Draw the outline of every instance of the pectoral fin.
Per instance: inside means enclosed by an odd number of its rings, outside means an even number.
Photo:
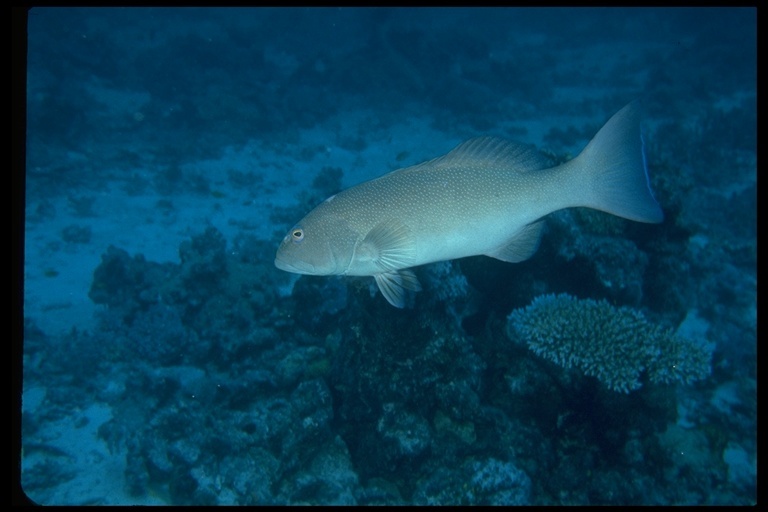
[[[422,289],[420,284],[414,273],[409,270],[400,270],[398,271],[386,272],[373,275],[380,291],[389,303],[398,308],[403,308],[405,305],[405,301],[407,294],[406,289],[415,292]]]
[[[384,271],[392,271],[413,266],[415,243],[410,229],[400,221],[393,219],[389,219],[378,224],[368,233],[361,243],[358,252],[360,258],[369,258]]]

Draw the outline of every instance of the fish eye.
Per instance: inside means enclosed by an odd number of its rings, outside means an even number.
[[[303,229],[300,228],[296,228],[291,231],[291,237],[294,242],[301,242],[304,238],[304,233]]]

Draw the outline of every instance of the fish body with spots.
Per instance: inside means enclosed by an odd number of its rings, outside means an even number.
[[[410,268],[429,263],[483,254],[508,262],[519,262],[532,257],[539,245],[546,215],[563,208],[586,207],[604,211],[634,221],[654,223],[663,221],[663,214],[651,191],[646,167],[637,105],[629,104],[609,119],[578,156],[553,168],[547,158],[529,146],[492,137],[471,138],[443,156],[414,166],[394,171],[331,196],[311,211],[286,234],[277,251],[275,263],[278,268],[298,274],[372,276],[386,300],[396,307],[404,307],[407,291],[417,291],[422,288]]]

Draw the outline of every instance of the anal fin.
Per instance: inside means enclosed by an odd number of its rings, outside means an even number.
[[[543,219],[530,224],[525,227],[512,238],[492,252],[486,253],[486,255],[503,261],[514,263],[520,262],[528,259],[536,252],[539,246],[544,226],[545,225]]]

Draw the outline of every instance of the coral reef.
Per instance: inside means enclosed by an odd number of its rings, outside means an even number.
[[[636,389],[646,373],[649,382],[678,382],[703,377],[709,370],[710,352],[681,335],[703,336],[709,325],[692,311],[680,328],[680,336],[647,321],[638,311],[563,295],[542,297],[505,319],[487,311],[456,264],[421,270],[428,289],[409,311],[382,308],[364,281],[303,277],[287,288],[288,276],[273,269],[266,257],[273,247],[246,236],[235,239],[228,251],[220,233],[210,229],[181,244],[181,263],[159,265],[111,246],[94,274],[92,298],[105,306],[94,333],[72,333],[54,350],[43,348],[52,342],[29,320],[26,327],[29,346],[54,358],[28,357],[28,377],[52,376],[64,382],[44,395],[57,406],[25,427],[35,437],[52,418],[62,418],[91,392],[113,405],[112,416],[97,431],[114,455],[124,453],[126,490],[133,496],[162,496],[166,502],[189,504],[453,504],[648,503],[728,501],[730,495],[709,495],[704,480],[729,476],[743,488],[751,483],[749,443],[731,441],[715,418],[729,398],[685,413],[711,419],[712,456],[727,462],[695,472],[682,491],[655,469],[675,464],[674,476],[691,472],[659,435],[676,416],[675,397],[651,385],[629,395],[612,391]],[[608,389],[576,372],[545,367],[529,348],[602,379]],[[459,326],[479,307],[487,324],[470,338]],[[60,474],[33,472],[34,489],[46,496],[45,485]],[[77,372],[77,389],[63,367]],[[733,427],[749,432],[749,423]]]
[[[585,505],[754,504],[757,499],[757,107],[754,9],[619,10],[197,9],[110,10],[41,8],[29,11],[28,42],[26,204],[21,484],[30,497],[44,504],[337,505]],[[275,243],[302,212],[351,183],[434,156],[436,147],[486,133],[537,145],[559,165],[577,153],[611,110],[643,95],[643,130],[651,188],[665,212],[663,224],[640,224],[581,207],[552,213],[536,256],[514,265],[481,256],[414,269],[425,288],[406,311],[387,307],[368,279],[288,275],[273,266]],[[173,262],[174,238],[188,232]]]
[[[606,300],[577,299],[567,294],[538,296],[529,306],[513,311],[507,319],[510,338],[523,340],[533,352],[565,368],[577,367],[587,375],[593,376],[615,391],[628,392],[639,388],[641,372],[647,371],[650,381],[656,383],[691,382],[709,376],[712,346],[704,340],[694,340],[675,335],[671,330],[649,323],[639,311],[611,306]]]

